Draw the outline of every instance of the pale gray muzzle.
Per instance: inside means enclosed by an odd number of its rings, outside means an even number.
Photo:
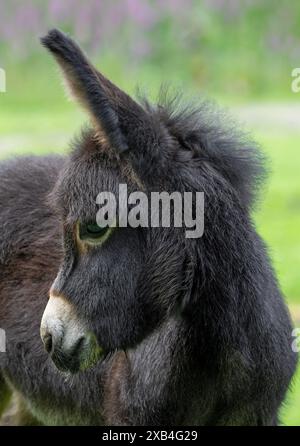
[[[62,296],[50,293],[50,297],[42,318],[40,332],[45,349],[57,367],[61,370],[75,372],[88,367],[99,359],[102,353],[93,334],[89,332],[86,325],[77,315],[72,305]]]

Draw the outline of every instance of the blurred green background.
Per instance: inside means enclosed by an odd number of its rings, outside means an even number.
[[[77,132],[86,118],[76,106],[66,100],[57,71],[52,60],[39,44],[38,38],[54,26],[71,33],[89,53],[101,71],[129,93],[134,93],[137,84],[154,99],[162,82],[167,82],[194,97],[211,98],[230,111],[235,118],[256,137],[270,161],[271,177],[263,192],[261,205],[255,216],[259,230],[270,246],[270,251],[282,288],[296,325],[300,326],[300,278],[299,271],[300,249],[300,155],[299,151],[300,123],[300,93],[292,91],[292,70],[300,65],[300,3],[293,1],[259,0],[167,0],[163,2],[147,0],[93,0],[86,2],[75,0],[34,0],[21,2],[0,0],[0,67],[6,72],[6,93],[0,93],[0,158],[28,152],[37,154],[66,151],[71,137]],[[282,423],[286,425],[300,425],[300,371],[295,378],[281,415]]]

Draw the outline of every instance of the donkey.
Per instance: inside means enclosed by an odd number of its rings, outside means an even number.
[[[264,160],[255,144],[220,120],[220,116],[206,105],[180,107],[178,101],[165,98],[155,107],[144,100],[136,102],[97,71],[73,40],[58,30],[52,30],[42,40],[43,45],[52,53],[61,69],[70,93],[89,113],[91,124],[74,143],[69,157],[26,157],[2,162],[0,169],[0,264],[0,325],[7,333],[7,350],[0,357],[0,383],[1,411],[5,408],[12,394],[16,395],[19,406],[16,424],[76,425],[274,425],[278,423],[278,412],[296,367],[296,355],[292,350],[292,327],[264,243],[256,231],[250,214],[265,175]],[[130,191],[205,192],[205,229],[202,238],[187,238],[182,227],[100,227],[95,221],[97,210],[96,198],[99,192],[108,191],[118,195],[118,184],[126,184]]]

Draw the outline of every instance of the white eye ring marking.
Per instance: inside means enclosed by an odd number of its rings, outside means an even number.
[[[98,237],[99,238],[89,238],[88,235],[83,239],[80,235],[80,225],[79,221],[76,225],[76,238],[78,243],[82,245],[87,245],[93,247],[98,247],[102,245],[103,245],[110,236],[113,231],[116,227],[109,227],[105,228],[106,230],[103,235]]]

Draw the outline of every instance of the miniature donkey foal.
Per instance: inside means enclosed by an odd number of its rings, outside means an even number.
[[[291,324],[263,243],[253,227],[250,212],[263,172],[261,158],[255,146],[231,130],[224,129],[215,113],[210,113],[206,106],[181,109],[172,101],[162,103],[155,107],[144,101],[139,104],[115,86],[93,67],[76,44],[60,31],[52,30],[42,41],[58,62],[71,93],[89,113],[92,125],[82,133],[68,157],[28,157],[3,162],[0,168],[0,280],[0,325],[7,333],[7,352],[0,356],[0,397],[3,410],[13,391],[21,404],[18,423],[148,425],[179,424],[220,425],[274,425],[296,365],[296,358],[291,348]],[[108,191],[118,195],[118,185],[127,184],[129,191],[205,192],[205,229],[202,238],[186,238],[182,228],[100,227],[94,223],[97,210],[96,198],[99,192]]]

